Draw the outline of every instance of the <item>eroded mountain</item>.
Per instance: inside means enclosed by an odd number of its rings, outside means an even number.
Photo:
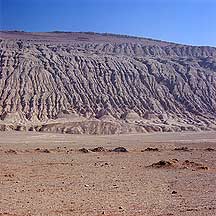
[[[46,131],[84,134],[103,134],[162,131],[203,130],[216,130],[216,48],[212,47],[183,45],[155,40],[121,35],[74,32],[30,33],[13,31],[15,32],[0,32],[0,55],[1,59],[0,76],[0,130],[27,130]]]

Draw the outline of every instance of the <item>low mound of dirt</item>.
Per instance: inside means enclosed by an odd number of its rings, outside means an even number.
[[[161,168],[170,168],[183,169],[200,170],[207,170],[210,168],[206,166],[201,163],[194,162],[192,161],[186,160],[182,162],[181,162],[176,159],[171,159],[173,160],[167,160],[169,161],[164,160],[160,160],[159,162],[154,163],[148,167]]]
[[[186,169],[190,168],[195,169],[200,169],[206,170],[210,169],[206,166],[200,163],[192,162],[194,161],[185,160],[182,164],[183,168],[188,168]]]
[[[173,159],[168,161],[162,160],[161,160],[158,162],[152,164],[151,167],[162,168],[167,168],[174,167],[178,161],[177,159]]]

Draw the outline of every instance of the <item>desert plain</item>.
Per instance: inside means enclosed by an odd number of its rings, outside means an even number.
[[[215,131],[198,132],[164,133],[105,135],[78,135],[46,133],[9,131],[0,133],[0,216],[58,216],[62,215],[85,216],[118,216],[122,215],[129,216],[216,216],[216,135]],[[111,151],[118,147],[123,147],[129,152],[119,152]]]

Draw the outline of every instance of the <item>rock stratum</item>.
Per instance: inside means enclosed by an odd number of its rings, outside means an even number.
[[[201,130],[216,130],[216,48],[204,46],[191,46],[172,43],[162,41],[122,35],[74,32],[31,33],[14,31],[0,32],[0,130],[24,130],[54,132],[78,134],[104,134],[170,131]]]

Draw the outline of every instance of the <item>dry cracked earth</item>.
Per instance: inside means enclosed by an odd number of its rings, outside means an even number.
[[[0,147],[0,216],[49,216],[54,215],[59,216],[63,215],[84,216],[122,216],[212,216],[216,215],[216,132],[194,132],[141,134],[96,136],[25,132],[1,132]]]

